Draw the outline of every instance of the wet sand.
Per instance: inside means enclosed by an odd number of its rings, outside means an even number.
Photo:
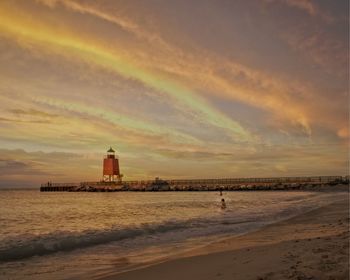
[[[310,279],[320,280],[343,279],[349,279],[349,200],[348,193],[344,193],[344,200],[309,212],[291,219],[267,226],[257,231],[241,236],[225,239],[193,251],[181,256],[174,260],[170,260],[147,267],[119,274],[110,275],[101,279],[109,280],[162,279],[173,280],[201,279],[205,280],[214,279],[246,280],[293,279],[303,280]]]

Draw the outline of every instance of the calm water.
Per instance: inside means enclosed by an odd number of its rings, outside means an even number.
[[[223,194],[227,205],[226,210],[221,210],[220,205],[221,196],[215,192],[125,193],[41,193],[37,190],[17,191],[0,191],[0,279],[95,279],[110,272],[123,271],[157,261],[165,257],[170,257],[197,246],[201,246],[223,237],[237,235],[254,230],[264,225],[288,218],[340,199],[345,194],[339,193],[279,192],[227,192]]]

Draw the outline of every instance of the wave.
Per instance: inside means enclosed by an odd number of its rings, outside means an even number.
[[[21,236],[17,236],[15,240],[11,240],[11,242],[2,241],[2,243],[9,244],[4,248],[0,248],[0,261],[2,262],[18,260],[28,258],[34,256],[40,256],[54,253],[62,251],[69,251],[97,245],[99,245],[144,235],[167,232],[168,231],[178,230],[186,227],[186,223],[173,221],[169,221],[158,225],[144,224],[138,227],[120,228],[116,228],[101,230],[88,230],[78,233],[59,231],[44,235],[34,236],[31,238]]]
[[[0,262],[14,261],[24,259],[35,256],[40,256],[86,248],[91,246],[107,244],[112,242],[135,238],[141,236],[146,236],[173,231],[189,229],[193,229],[202,230],[202,234],[204,233],[203,228],[211,228],[216,226],[217,230],[220,225],[226,226],[230,225],[247,224],[253,222],[250,220],[239,220],[233,221],[209,219],[194,219],[185,221],[167,221],[161,224],[143,224],[137,227],[117,228],[98,230],[87,230],[79,233],[59,231],[48,234],[35,236],[17,236],[15,240],[11,239],[8,243],[5,239],[1,242],[8,245],[4,248],[0,248]],[[184,235],[183,231],[180,235]]]

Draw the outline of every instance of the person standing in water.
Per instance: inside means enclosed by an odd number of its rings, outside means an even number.
[[[226,209],[226,204],[224,199],[222,197],[221,202],[221,209]]]

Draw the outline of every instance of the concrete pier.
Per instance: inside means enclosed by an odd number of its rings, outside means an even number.
[[[41,186],[40,191],[45,192],[53,192],[62,191],[60,192],[65,191],[74,191],[75,187],[71,186]]]
[[[327,185],[345,184],[349,182],[349,178],[340,176],[314,176],[312,177],[289,177],[255,178],[239,178],[217,179],[202,179],[180,180],[162,180],[157,178],[154,180],[111,182],[92,182],[70,183],[47,183],[40,186],[40,191],[45,192],[60,192],[64,191],[73,192],[104,192],[127,191],[218,191],[222,190],[229,191],[241,191],[264,190],[305,190]]]

